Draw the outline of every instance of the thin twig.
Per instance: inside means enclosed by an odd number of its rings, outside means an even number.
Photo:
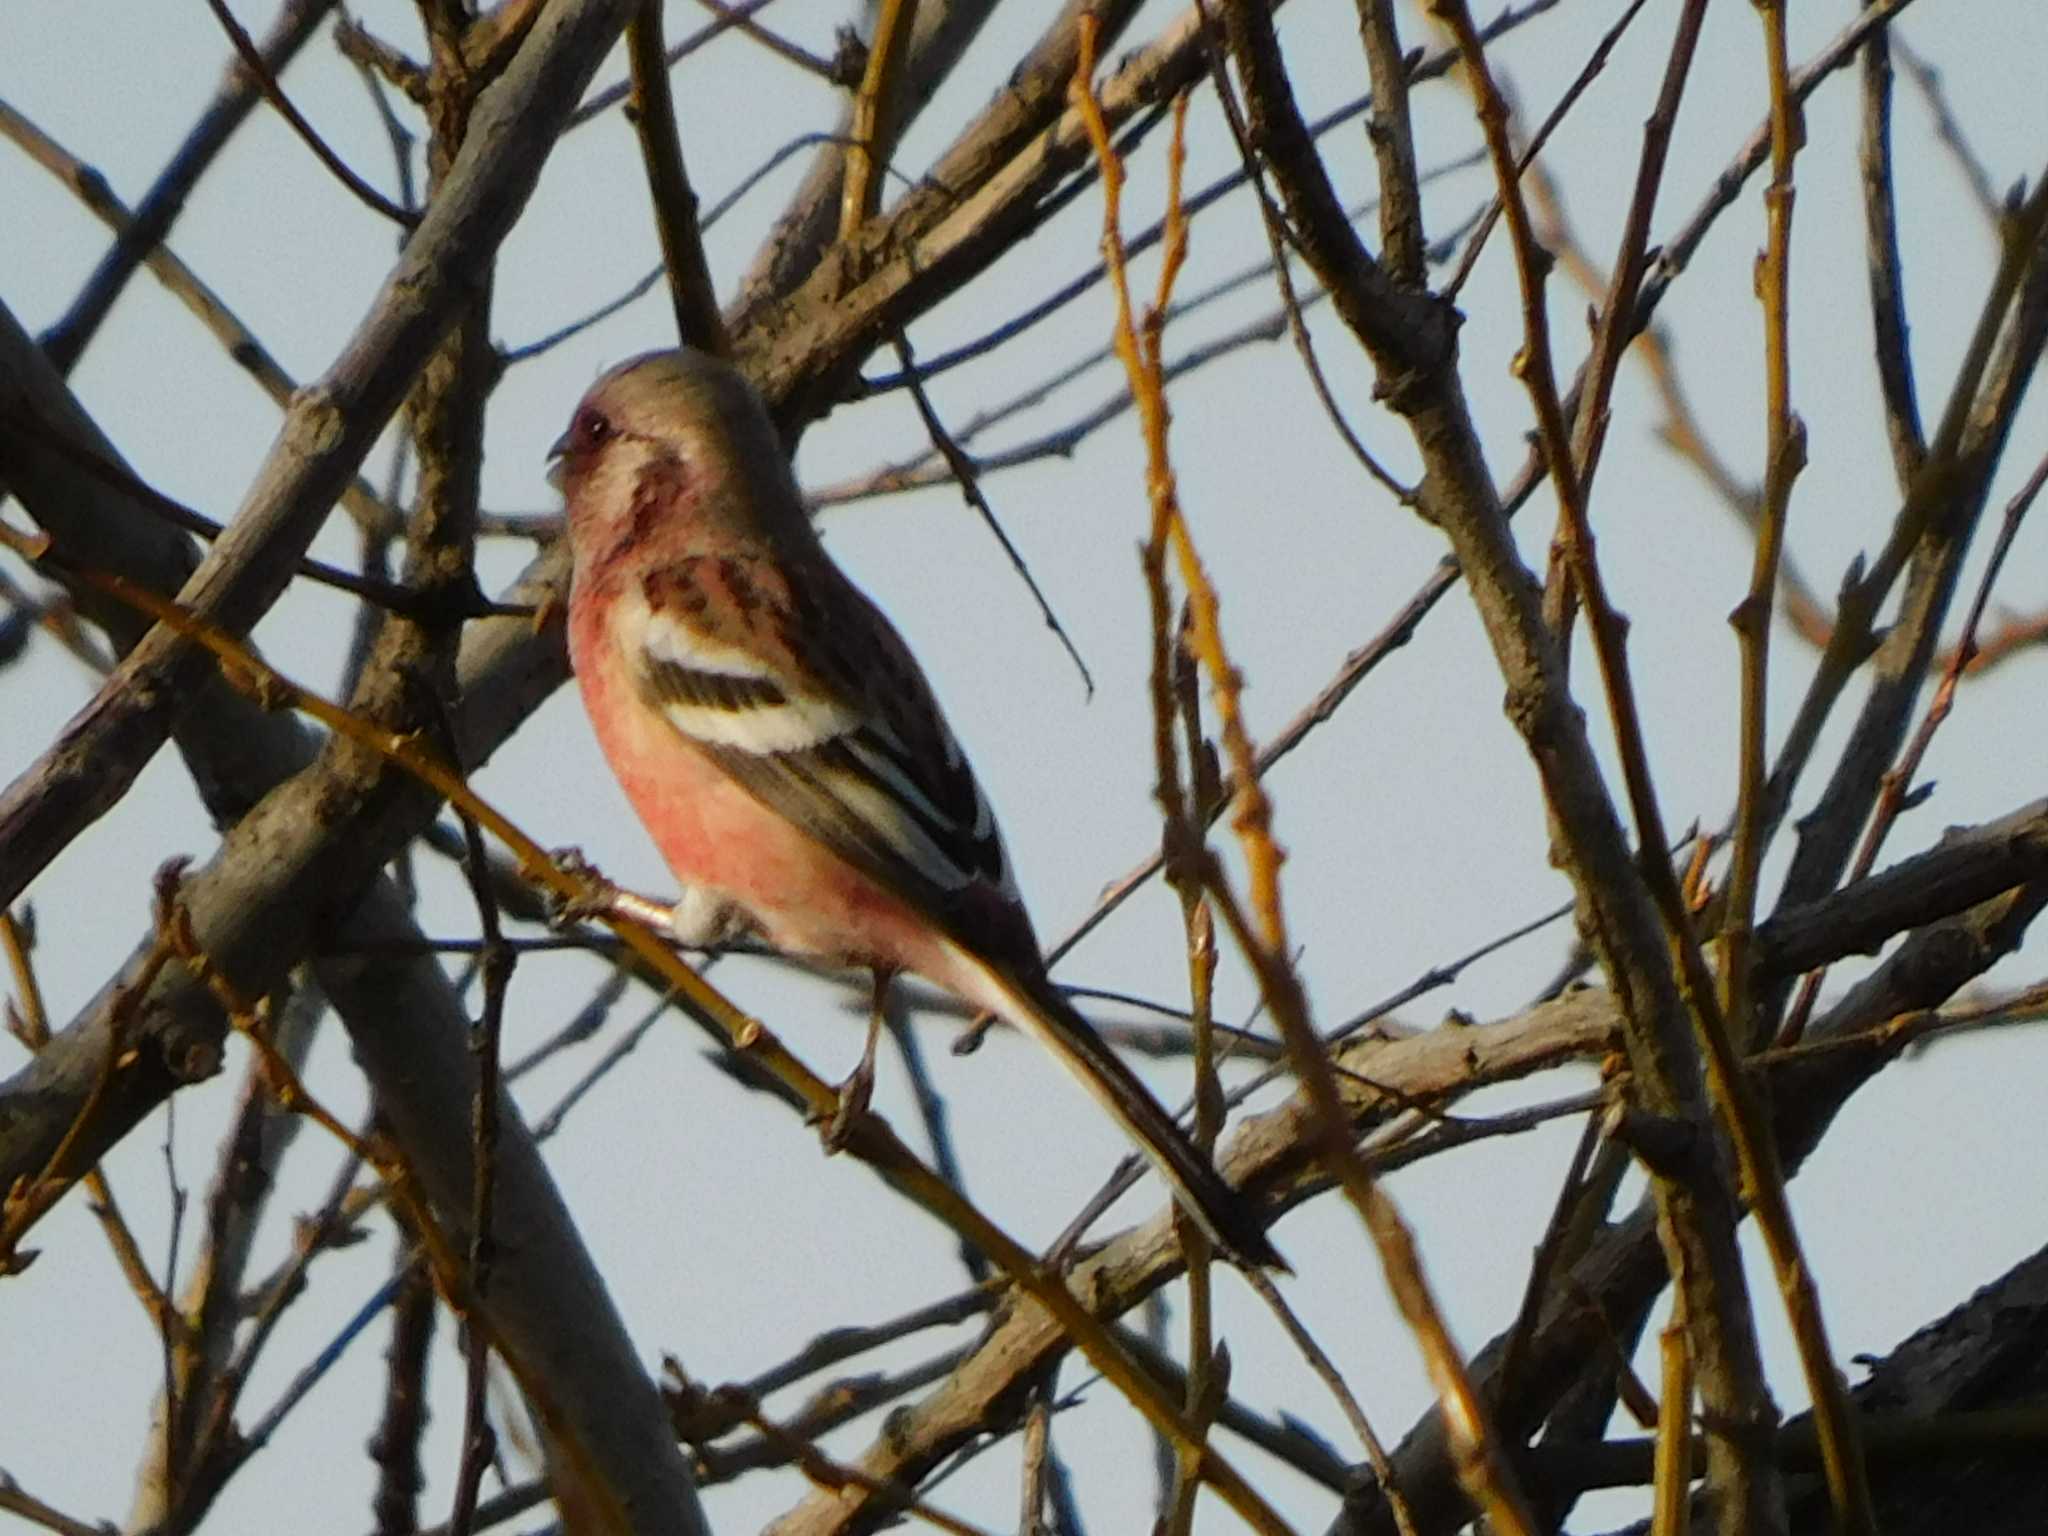
[[[393,1274],[352,1313],[347,1316],[332,1338],[296,1371],[273,1404],[245,1428],[237,1428],[224,1443],[231,1468],[239,1467],[267,1446],[291,1414],[306,1401],[313,1390],[342,1359],[355,1342],[365,1336],[371,1323],[393,1304],[404,1284],[403,1274]]]
[[[229,308],[225,301],[167,246],[159,243],[146,250],[140,258],[166,290],[194,315],[237,367],[245,371],[277,406],[287,407],[299,386],[251,329]],[[4,101],[0,101],[0,134],[17,143],[31,160],[58,178],[101,223],[116,233],[117,243],[109,262],[131,241],[139,241],[149,207],[147,200],[132,213],[114,194],[102,172],[80,160]],[[341,490],[341,503],[360,527],[395,529],[403,522],[358,474]],[[74,333],[82,343],[99,320],[84,307],[92,294],[89,288],[75,311],[82,330]],[[45,345],[55,347],[59,332],[54,330]],[[73,322],[68,316],[59,329]],[[52,351],[53,362],[62,356]]]
[[[580,318],[567,323],[530,342],[500,350],[500,366],[506,369],[544,354],[628,308],[663,279],[668,268],[659,263],[621,293],[599,305]],[[731,189],[701,217],[701,230],[708,231],[733,207],[787,159],[806,148],[837,140],[835,134],[805,133],[782,146]],[[528,531],[523,527],[512,530],[523,533]]]
[[[1503,1397],[1514,1390],[1519,1382],[1528,1349],[1548,1300],[1552,1276],[1562,1272],[1568,1259],[1567,1250],[1578,1246],[1591,1236],[1586,1200],[1588,1169],[1599,1141],[1599,1116],[1589,1116],[1566,1172],[1551,1217],[1533,1255],[1516,1316],[1508,1331],[1499,1373]]]
[[[980,486],[974,464],[947,430],[915,372],[914,355],[907,334],[900,333],[895,340],[896,353],[903,364],[912,399],[936,451],[942,455],[968,504],[976,511],[999,544],[1012,567],[1032,597],[1047,628],[1053,633],[1072,661],[1084,685],[1085,695],[1091,699],[1095,690],[1092,675],[1020,553],[997,518]]]
[[[681,343],[724,357],[732,351],[703,250],[696,195],[687,176],[662,42],[662,0],[643,0],[626,30],[633,96],[629,114],[639,139]]]
[[[169,1212],[166,1253],[161,1293],[167,1298],[176,1288],[187,1195],[177,1172],[175,1152],[176,1126],[175,1099],[165,1104],[165,1122],[162,1155],[165,1166]],[[185,1320],[179,1315],[175,1324],[169,1320],[175,1315],[166,1302],[165,1322],[160,1329],[161,1378],[165,1411],[163,1433],[166,1469],[175,1477],[174,1439],[179,1407],[178,1364]]]
[[[1910,346],[1893,169],[1891,32],[1888,27],[1873,34],[1863,52],[1861,69],[1862,101],[1859,165],[1862,180],[1866,255],[1877,375],[1897,482],[1902,490],[1909,486],[1925,455],[1925,444]]]
[[[1651,1536],[1687,1536],[1692,1498],[1691,1479],[1692,1447],[1691,1421],[1692,1371],[1681,1299],[1659,1337],[1661,1378],[1653,1478],[1654,1488]]]
[[[2028,479],[2007,503],[2000,531],[1966,617],[1960,639],[1946,661],[1942,675],[1916,733],[1896,765],[1884,774],[1877,805],[1847,879],[1853,883],[1866,877],[1898,817],[1912,802],[1914,782],[1934,736],[1951,712],[1957,687],[1978,653],[1977,632],[2022,521],[2048,481],[2048,456],[2044,456]],[[1827,970],[1824,966],[1809,972],[1777,1038],[1779,1046],[1797,1044],[1805,1029]]]
[[[223,0],[205,0],[252,76],[259,82],[267,99],[320,162],[365,206],[407,229],[418,223],[418,216],[390,201],[360,178],[322,138],[289,100],[265,58]]]
[[[1153,666],[1167,668],[1167,676],[1153,678],[1155,770],[1159,775],[1158,796],[1166,816],[1161,847],[1178,853],[1189,839],[1198,840],[1218,809],[1214,749],[1202,731],[1199,665],[1189,645],[1190,613],[1184,607],[1169,655],[1163,654],[1166,624],[1155,624]],[[1212,1161],[1226,1113],[1217,1069],[1212,997],[1218,960],[1213,911],[1190,859],[1168,860],[1168,878],[1176,890],[1182,915],[1193,1049],[1194,1144]],[[1175,1219],[1185,1253],[1188,1302],[1184,1404],[1192,1420],[1205,1427],[1213,1424],[1228,1394],[1229,1356],[1215,1341],[1213,1245],[1194,1221],[1177,1211]],[[1190,1536],[1199,1491],[1198,1470],[1188,1451],[1171,1452],[1173,1474],[1163,1503],[1162,1536]],[[1168,208],[1178,208],[1185,160],[1186,96],[1178,98],[1168,157]],[[1148,592],[1164,597],[1164,582],[1151,579],[1157,557],[1149,544],[1145,552]],[[1174,220],[1168,246],[1168,262],[1185,236],[1185,226]],[[1175,725],[1179,726],[1178,751],[1185,764],[1185,792],[1176,751]],[[1169,278],[1162,276],[1162,300],[1169,296]]]
[[[1601,460],[1611,400],[1623,354],[1639,327],[1634,323],[1649,258],[1649,229],[1668,164],[1668,152],[1705,19],[1706,0],[1686,0],[1678,16],[1655,107],[1646,123],[1631,198],[1600,309],[1572,439],[1582,497],[1589,497]],[[1548,182],[1548,173],[1539,169],[1534,179],[1540,185]]]
[[[382,1185],[355,1183],[364,1161],[355,1148],[347,1148],[322,1204],[313,1215],[299,1218],[294,1225],[292,1252],[276,1269],[239,1298],[238,1311],[249,1321],[249,1334],[239,1350],[218,1374],[224,1390],[239,1391],[248,1378],[283,1312],[305,1291],[310,1264],[319,1255],[356,1242],[364,1235],[360,1222],[385,1198]],[[357,1132],[356,1145],[366,1145],[374,1130],[367,1125]],[[252,1063],[252,1076],[261,1064]]]
[[[472,1118],[472,1196],[468,1258],[469,1292],[479,1306],[486,1300],[495,1252],[493,1213],[497,1159],[503,1012],[517,953],[504,947],[500,916],[487,873],[488,860],[475,818],[458,810],[467,852],[463,867],[477,909],[484,946],[478,959],[484,990],[483,1011],[471,1033],[470,1046],[477,1066]],[[463,1451],[449,1527],[458,1536],[467,1536],[472,1528],[482,1476],[496,1453],[496,1438],[486,1411],[489,1351],[482,1329],[471,1327],[467,1342]]]
[[[1767,701],[1772,610],[1794,483],[1806,462],[1806,435],[1791,403],[1791,233],[1795,196],[1794,163],[1805,134],[1803,113],[1790,94],[1784,0],[1754,0],[1763,24],[1772,128],[1772,177],[1763,194],[1767,244],[1756,265],[1755,282],[1764,322],[1765,473],[1749,590],[1730,616],[1740,654],[1740,724],[1737,801],[1725,901],[1718,941],[1721,1013],[1732,1042],[1753,1040],[1755,994],[1751,963],[1758,887],[1766,840]],[[1852,1503],[1831,1477],[1838,1517],[1847,1518]]]
[[[1628,350],[1648,373],[1666,414],[1654,429],[1658,441],[1692,467],[1744,527],[1755,533],[1763,497],[1756,487],[1742,481],[1714,449],[1683,387],[1671,339],[1664,326],[1652,323],[1639,332]],[[1542,213],[1542,242],[1557,254],[1564,269],[1587,293],[1597,299],[1609,292],[1609,279],[1588,256],[1568,220],[1558,187],[1542,166],[1536,166],[1527,177],[1533,207]],[[1825,646],[1834,624],[1831,613],[1787,555],[1780,554],[1778,599],[1781,617],[1801,640],[1816,648]],[[1582,408],[1579,419],[1582,431],[1590,418]],[[1611,310],[1602,308],[1602,326]]]
[[[1418,1527],[1395,1478],[1383,1444],[1333,1361],[1266,1275],[1251,1276],[1251,1284],[1313,1373],[1336,1402],[1363,1448],[1380,1486],[1385,1492],[1399,1536],[1418,1536]]]
[[[902,102],[910,43],[916,22],[917,0],[879,0],[863,77],[854,98],[842,180],[839,239],[849,242],[879,206],[883,168],[893,157],[896,140],[903,119]]]
[[[559,1132],[567,1117],[597,1085],[635,1051],[646,1036],[668,1014],[673,998],[665,996],[632,1025],[565,1091],[557,1102],[534,1122],[532,1135],[537,1144],[543,1143]]]
[[[430,1276],[410,1235],[401,1233],[396,1263],[400,1283],[392,1304],[392,1332],[388,1352],[383,1415],[366,1449],[379,1472],[371,1507],[376,1521],[376,1536],[405,1536],[417,1530],[418,1499],[424,1485],[420,1449],[427,1418],[425,1376],[437,1305]]]
[[[946,1102],[932,1079],[917,1029],[912,1025],[905,1003],[905,989],[899,986],[887,989],[883,1019],[903,1061],[915,1104],[923,1124],[935,1168],[939,1175],[963,1190],[966,1186],[965,1176],[953,1144]],[[986,1256],[963,1244],[958,1253],[971,1281],[978,1285],[991,1279]]]
[[[746,21],[770,4],[773,0],[742,0],[742,3],[720,7],[718,15],[709,23],[690,34],[667,51],[662,60],[671,69],[682,60],[735,27],[743,27]],[[579,106],[569,120],[566,131],[581,127],[631,98],[633,87],[629,81],[597,92]]]
[[[0,1468],[0,1510],[61,1536],[115,1536],[117,1529],[110,1521],[94,1524],[73,1518],[27,1492],[12,1475]]]
[[[143,1307],[165,1351],[171,1351],[184,1334],[184,1319],[155,1279],[135,1237],[125,1221],[103,1169],[96,1165],[84,1175],[90,1210],[100,1224],[125,1280]],[[35,1053],[51,1039],[48,1016],[33,963],[34,927],[11,911],[0,907],[0,949],[5,952],[20,1011],[9,1018],[24,1046]]]
[[[836,1327],[818,1335],[788,1359],[751,1377],[745,1384],[748,1392],[763,1398],[796,1382],[856,1357],[929,1329],[955,1326],[986,1315],[998,1305],[999,1295],[993,1286],[981,1285],[919,1307],[880,1324]]]
[[[61,1139],[35,1175],[0,1193],[0,1278],[19,1272],[34,1256],[20,1253],[19,1240],[52,1208],[79,1175],[72,1173],[77,1149],[83,1145],[94,1122],[104,1106],[120,1055],[128,1049],[139,1002],[174,956],[171,946],[159,934],[142,964],[114,1001],[115,1026],[110,1033],[102,1068]],[[11,532],[0,524],[0,538]]]
[[[717,20],[699,34],[703,41],[709,41],[714,28],[730,27],[795,66],[830,83],[844,84],[843,72],[835,61],[813,53],[751,18],[764,6],[765,0],[757,0],[753,3],[732,4],[724,0],[697,0],[703,8],[712,12]],[[678,50],[668,57],[671,65],[679,59],[684,50]]]
[[[1581,370],[1576,413],[1572,415],[1572,444],[1580,502],[1589,506],[1606,439],[1609,408],[1622,357],[1637,329],[1632,323],[1648,260],[1649,227],[1668,163],[1668,152],[1705,19],[1706,0],[1686,0],[1678,17],[1655,107],[1645,123],[1633,190],[1610,275],[1597,297],[1600,305],[1590,352]],[[1561,510],[1545,592],[1545,614],[1567,668],[1571,660],[1570,638],[1577,602],[1572,561],[1563,557],[1566,542],[1563,534],[1564,514]],[[1538,199],[1550,182],[1547,171],[1525,154],[1521,160]],[[1610,30],[1602,44],[1620,34]]]
[[[1938,70],[1900,37],[1891,37],[1892,50],[1922,94],[1934,123],[1936,138],[1950,154],[1994,235],[2006,210],[2006,202],[1993,183],[1990,172],[1969,141],[1952,108]]]
[[[1414,491],[1393,476],[1359,438],[1341,407],[1320,364],[1296,289],[1287,255],[1288,236],[1284,220],[1269,191],[1220,48],[1210,53],[1211,80],[1254,194],[1268,246],[1271,272],[1281,295],[1281,309],[1305,373],[1328,422],[1354,458],[1400,505],[1413,505]]]
[[[1642,9],[1642,0],[1633,0],[1600,38],[1571,82],[1518,155],[1518,168],[1523,175],[1536,165],[1551,136],[1605,66],[1612,52]],[[1483,213],[1443,291],[1446,298],[1455,299],[1470,276],[1501,213],[1501,197],[1496,192]],[[1662,148],[1655,133],[1648,136],[1648,144]],[[1682,82],[1685,73],[1681,67],[1677,78]],[[1639,250],[1640,233],[1632,244]],[[1689,60],[1689,52],[1676,57]]]

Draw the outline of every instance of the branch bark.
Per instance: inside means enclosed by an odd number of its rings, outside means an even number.
[[[526,203],[556,136],[625,20],[626,0],[553,0],[503,77],[479,102],[474,128],[457,163],[340,358],[320,381],[300,391],[238,514],[178,594],[181,604],[235,634],[245,633],[280,596],[301,556],[431,351],[460,311]],[[166,738],[180,709],[213,667],[167,631],[147,635],[40,759],[0,796],[0,903],[11,902],[68,842],[118,800]]]

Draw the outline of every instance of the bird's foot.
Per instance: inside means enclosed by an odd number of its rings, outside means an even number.
[[[613,910],[613,901],[620,894],[619,888],[601,874],[575,846],[554,849],[549,856],[559,869],[577,878],[583,889],[576,895],[565,896],[552,889],[545,893],[546,913],[549,926],[558,929],[568,929],[602,917]]]
[[[577,896],[564,897],[550,893],[547,916],[551,926],[561,929],[617,917],[629,918],[675,940],[686,947],[708,947],[702,933],[716,930],[723,933],[732,926],[729,919],[715,924],[703,916],[688,892],[683,902],[673,905],[625,890],[601,874],[575,847],[557,850],[551,855],[558,866],[578,878],[583,888]]]
[[[836,1107],[820,1124],[819,1134],[826,1153],[833,1155],[845,1150],[859,1124],[869,1113],[874,1088],[874,1064],[871,1057],[865,1055],[862,1061],[836,1089]]]
[[[862,1055],[854,1069],[838,1088],[836,1108],[820,1129],[821,1138],[828,1156],[844,1149],[856,1127],[869,1111],[874,1085],[876,1054],[880,1032],[885,1019],[886,996],[893,972],[879,968],[874,972],[872,1004]]]

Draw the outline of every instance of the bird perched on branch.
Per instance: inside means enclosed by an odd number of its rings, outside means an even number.
[[[575,567],[567,627],[573,666],[601,748],[685,894],[672,909],[620,893],[618,907],[663,922],[689,946],[753,931],[781,951],[873,969],[879,994],[895,972],[914,972],[1031,1033],[1104,1105],[1212,1238],[1243,1263],[1281,1265],[1254,1211],[1050,981],[993,813],[916,660],[887,619],[833,562],[816,536],[765,405],[734,367],[687,348],[649,354],[615,367],[588,392],[555,448]],[[866,1053],[846,1091],[861,1108],[872,1069],[876,1021],[871,1019]]]

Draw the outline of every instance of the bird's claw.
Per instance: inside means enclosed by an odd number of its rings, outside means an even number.
[[[863,1051],[856,1066],[837,1090],[837,1105],[819,1132],[828,1156],[844,1150],[856,1128],[869,1111],[875,1080],[876,1055],[880,1034],[886,1019],[886,1000],[894,969],[877,967],[873,972],[872,1006],[868,1021]]]
[[[873,1061],[865,1059],[837,1088],[835,1109],[820,1124],[819,1135],[827,1155],[834,1155],[846,1149],[856,1128],[869,1112],[874,1086]]]
[[[577,879],[581,888],[576,895],[566,896],[551,888],[545,895],[546,917],[549,926],[558,930],[573,928],[602,917],[614,910],[620,893],[618,887],[600,873],[575,846],[553,850],[550,857],[557,868]]]

